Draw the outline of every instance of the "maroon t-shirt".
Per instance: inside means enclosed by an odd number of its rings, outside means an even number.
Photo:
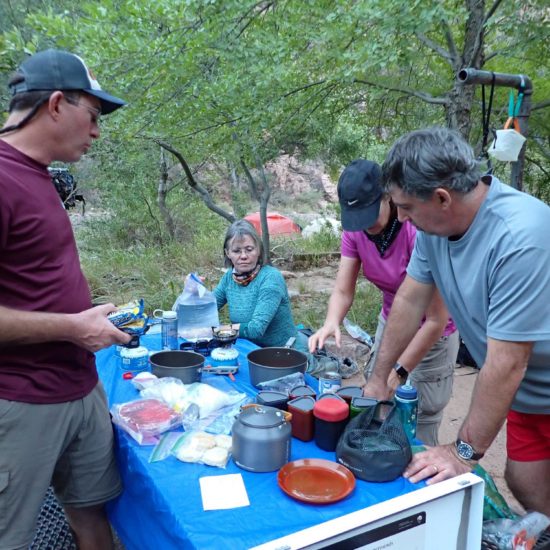
[[[63,313],[76,313],[91,307],[90,290],[81,269],[78,254],[70,221],[47,171],[47,167],[37,162],[0,140],[0,305],[17,310]],[[0,346],[0,398],[31,403],[58,403],[82,398],[94,388],[98,381],[94,355],[86,350],[68,342],[56,341],[38,344]]]

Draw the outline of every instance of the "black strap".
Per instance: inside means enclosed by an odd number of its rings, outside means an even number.
[[[2,134],[20,129],[28,123],[35,115],[41,106],[49,100],[49,96],[36,103],[25,117],[16,124],[5,127],[0,130],[0,134]]]
[[[491,160],[487,153],[487,145],[490,129],[490,119],[493,101],[495,86],[495,76],[494,72],[491,72],[492,77],[490,91],[489,102],[486,108],[485,85],[482,85],[482,143],[480,155],[480,158],[487,158],[487,168],[488,166],[487,174],[491,174],[493,170]]]

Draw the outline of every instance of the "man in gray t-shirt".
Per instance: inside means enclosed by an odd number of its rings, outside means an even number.
[[[434,288],[438,288],[468,348],[481,368],[474,390],[469,411],[455,443],[434,447],[415,456],[404,475],[414,482],[430,477],[429,483],[440,481],[471,470],[493,441],[503,423],[507,418],[507,451],[506,482],[523,507],[550,514],[550,207],[537,199],[514,189],[489,176],[481,177],[472,149],[457,133],[442,127],[412,132],[400,138],[391,149],[383,166],[384,185],[397,207],[400,221],[410,220],[419,230],[406,278],[396,296],[386,327],[373,373],[363,393],[384,399],[392,394],[388,378],[399,355],[413,336]]]

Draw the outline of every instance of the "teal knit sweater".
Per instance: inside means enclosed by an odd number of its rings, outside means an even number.
[[[263,266],[254,280],[247,286],[238,285],[233,279],[231,268],[226,272],[214,290],[219,310],[228,303],[230,322],[235,323],[240,323],[239,335],[262,347],[279,347],[284,346],[289,338],[298,335],[294,324],[289,297],[285,281],[281,273],[275,268],[271,266]]]

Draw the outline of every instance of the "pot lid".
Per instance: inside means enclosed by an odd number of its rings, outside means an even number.
[[[232,343],[237,339],[238,335],[238,331],[229,326],[222,326],[218,327],[212,327],[212,332],[214,337],[219,343],[224,344],[228,344]]]
[[[277,426],[285,422],[284,412],[276,408],[258,405],[250,407],[242,411],[239,418],[242,423],[248,426],[258,428],[268,428]]]

